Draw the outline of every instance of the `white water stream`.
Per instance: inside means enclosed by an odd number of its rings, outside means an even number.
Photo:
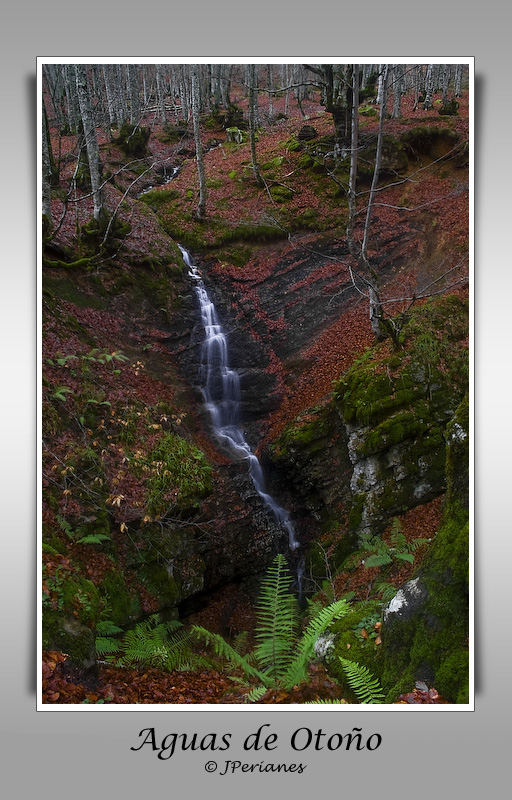
[[[192,264],[190,255],[186,249],[179,245],[185,263],[189,269],[189,275],[195,282],[195,291],[199,302],[201,317],[205,334],[202,348],[201,375],[202,390],[205,406],[209,414],[214,435],[222,448],[227,452],[233,460],[247,460],[248,469],[255,488],[268,510],[273,514],[279,526],[288,533],[289,546],[291,550],[295,550],[300,546],[296,537],[293,524],[287,511],[266,491],[262,467],[246,440],[240,426],[240,381],[238,373],[229,366],[227,339],[217,315],[215,307],[208,294],[198,268]]]

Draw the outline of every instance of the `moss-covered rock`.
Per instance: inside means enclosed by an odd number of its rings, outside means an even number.
[[[352,499],[348,525],[360,533],[380,533],[391,518],[409,508],[432,499],[445,490],[445,429],[467,387],[467,351],[464,343],[467,332],[467,305],[455,297],[448,297],[418,309],[404,326],[402,332],[403,349],[398,352],[388,350],[386,345],[377,345],[367,351],[335,385],[334,402],[347,431],[348,451],[353,468],[350,484]]]
[[[469,571],[468,452],[469,442],[468,401],[465,397],[447,429],[447,475],[448,483],[441,526],[422,563],[411,581],[401,588],[386,610],[382,632],[384,665],[381,679],[388,690],[388,701],[392,701],[402,691],[409,690],[416,680],[424,681],[453,703],[464,704],[469,701]]]
[[[332,647],[327,651],[326,662],[329,673],[338,680],[344,688],[344,696],[351,702],[356,702],[356,698],[347,685],[345,672],[340,662],[339,657],[348,659],[368,668],[373,675],[380,678],[383,666],[382,649],[375,626],[382,618],[382,608],[380,603],[372,601],[356,603],[352,606],[350,613],[330,626],[329,632],[332,639]]]
[[[124,122],[120,128],[118,136],[114,142],[126,155],[137,158],[142,158],[146,154],[147,146],[151,132],[149,128],[146,128],[126,122]]]

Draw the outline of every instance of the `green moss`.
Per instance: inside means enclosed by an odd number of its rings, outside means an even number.
[[[43,650],[57,650],[67,654],[71,660],[80,666],[91,667],[95,662],[95,637],[92,629],[82,624],[75,617],[64,617],[56,612],[43,608],[42,621],[42,644]]]
[[[117,625],[122,627],[128,624],[137,618],[140,613],[140,605],[139,600],[135,593],[128,588],[123,574],[119,571],[113,570],[106,575],[100,583],[98,588],[100,596],[102,600],[102,618],[111,620]]]
[[[377,109],[373,106],[364,105],[359,107],[359,114],[366,117],[377,117],[378,113]]]
[[[137,158],[142,158],[146,154],[147,146],[150,136],[150,129],[141,127],[124,121],[119,131],[118,137],[114,140],[114,144],[120,148],[126,155]]]
[[[133,468],[141,476],[148,474],[145,483],[147,492],[146,511],[151,516],[161,516],[171,508],[180,509],[197,507],[199,500],[211,491],[211,477],[212,469],[203,452],[186,440],[171,433],[164,433],[144,463],[140,460]]]
[[[328,655],[328,672],[338,680],[344,689],[344,697],[354,703],[356,699],[347,684],[345,672],[339,660],[339,656],[346,658],[368,668],[375,676],[380,678],[383,666],[382,648],[380,644],[375,645],[375,635],[374,626],[381,618],[382,611],[380,603],[374,601],[354,603],[349,614],[337,621],[330,627],[330,631],[334,636],[334,647]],[[374,637],[366,639],[359,634],[364,622],[368,634]]]
[[[469,419],[467,398],[465,396],[448,428],[447,470],[448,482],[441,526],[415,576],[426,593],[426,598],[415,612],[408,618],[395,618],[394,613],[383,627],[384,659],[383,682],[389,689],[387,702],[392,702],[401,692],[409,691],[417,679],[425,680],[450,702],[467,704],[469,689],[468,654],[469,612],[469,521],[467,500],[468,492]]]
[[[145,192],[141,196],[139,200],[147,205],[156,212],[160,209],[170,205],[180,197],[180,193],[176,190],[163,187],[159,189],[158,188]]]
[[[278,185],[280,186],[272,186],[270,189],[270,193],[275,202],[282,203],[293,198],[293,191],[286,187]]]
[[[98,590],[90,580],[79,577],[75,577],[64,582],[62,589],[62,593],[63,607],[64,611],[72,611],[80,622],[90,625],[94,624],[98,617],[99,605],[100,598]]]
[[[181,598],[179,586],[175,579],[168,571],[164,565],[155,561],[141,566],[139,573],[141,578],[151,594],[157,597],[162,607],[175,607]]]
[[[422,126],[416,126],[401,136],[401,140],[409,152],[416,156],[424,154],[434,158],[441,156],[453,148],[460,138],[457,133],[445,127],[441,127],[436,125],[424,125]]]

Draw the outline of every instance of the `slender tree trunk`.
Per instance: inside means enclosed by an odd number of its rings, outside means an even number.
[[[274,112],[273,107],[273,91],[274,87],[273,72],[273,66],[269,63],[266,68],[267,78],[268,100],[269,104],[268,109],[269,120],[271,120],[273,116]]]
[[[288,87],[289,83],[289,69],[288,64],[282,66],[282,75],[281,82],[283,86]],[[284,114],[288,117],[289,109],[289,101],[290,89],[286,87],[285,92],[285,99]]]
[[[135,65],[128,64],[127,66],[129,94],[130,100],[130,120],[131,124],[135,125],[139,124],[141,116],[139,93],[139,68]]]
[[[222,104],[225,109],[228,109],[230,102],[229,92],[230,90],[230,73],[226,70],[228,70],[227,65],[220,65],[220,70],[219,77],[221,96]],[[229,66],[229,70],[233,69]]]
[[[463,65],[457,64],[455,68],[454,89],[455,97],[460,97],[462,92]]]
[[[415,96],[413,107],[413,111],[416,111],[419,102],[420,86],[422,75],[422,69],[421,65],[416,65],[415,74],[414,84]]]
[[[382,304],[380,296],[378,276],[375,270],[370,264],[367,253],[370,227],[374,197],[376,191],[382,156],[383,124],[386,111],[387,87],[387,78],[388,66],[384,64],[381,74],[382,80],[381,103],[379,119],[379,128],[374,170],[363,234],[363,239],[361,244],[356,243],[354,234],[355,218],[357,211],[356,196],[358,132],[359,72],[359,65],[355,64],[353,68],[352,84],[353,88],[353,101],[351,135],[351,152],[348,195],[349,215],[346,232],[349,250],[353,258],[357,260],[359,277],[366,287],[368,294],[370,323],[375,337],[380,340],[386,337],[388,332],[384,322]]]
[[[377,339],[383,339],[386,335],[383,323],[383,311],[380,297],[378,276],[370,264],[368,257],[368,244],[373,207],[378,181],[382,158],[383,130],[383,125],[386,113],[387,89],[388,65],[384,65],[382,76],[382,87],[378,134],[374,171],[370,191],[361,248],[360,261],[366,272],[368,280],[370,315],[370,322],[373,332]]]
[[[205,172],[199,122],[199,109],[200,105],[199,90],[198,65],[194,64],[191,67],[192,93],[192,111],[197,165],[200,191],[198,208],[197,209],[197,217],[200,219],[204,218],[206,211],[206,199],[207,197]]]
[[[393,108],[392,117],[398,120],[401,116],[401,100],[404,88],[404,72],[403,65],[395,65],[393,71]]]
[[[440,77],[441,86],[442,94],[442,106],[445,107],[448,105],[449,99],[449,87],[451,75],[450,65],[447,64],[442,66]]]
[[[159,120],[162,124],[166,124],[166,115],[164,95],[164,91],[162,69],[161,65],[157,64],[156,67],[156,82],[157,96],[158,114]]]
[[[50,155],[48,143],[47,117],[43,99],[42,128],[42,214],[46,219],[46,226],[50,229],[52,224],[51,201],[51,176]]]
[[[56,164],[54,159],[50,135],[50,129],[45,102],[43,96],[42,105],[43,127],[44,138],[43,141],[43,146],[45,146],[48,158],[49,175],[50,186],[59,186],[59,169]]]
[[[78,132],[79,122],[79,109],[77,108],[76,91],[76,76],[75,65],[71,64],[65,65],[65,89],[67,105],[67,112],[68,126],[71,131]]]
[[[126,98],[125,83],[124,72],[123,65],[118,64],[113,66],[115,90],[115,100],[117,107],[117,114],[119,126],[128,120],[128,114]]]
[[[93,216],[96,221],[100,222],[104,210],[101,183],[101,171],[98,144],[93,116],[91,100],[85,64],[75,65],[76,75],[76,85],[80,110],[86,145],[94,207]]]
[[[181,65],[181,70],[180,93],[182,109],[182,117],[187,123],[190,117],[190,107],[188,87],[188,76],[186,72],[186,65]]]
[[[434,65],[431,64],[427,66],[427,71],[425,81],[425,92],[424,109],[427,110],[431,109],[433,105],[434,79]]]
[[[254,177],[259,186],[263,186],[263,183],[257,162],[255,139],[256,125],[256,103],[255,99],[256,91],[256,87],[255,64],[248,65],[249,87],[249,131],[250,139],[251,163]]]
[[[114,101],[115,89],[112,82],[111,69],[111,65],[103,65],[103,73],[107,103],[110,126],[117,126],[118,124],[116,109]]]
[[[355,217],[357,212],[356,195],[357,170],[358,158],[358,123],[359,91],[359,65],[355,64],[353,68],[353,100],[351,134],[351,148],[349,180],[348,201],[349,213],[346,233],[349,250],[351,254],[354,258],[358,259],[359,255],[354,238]]]

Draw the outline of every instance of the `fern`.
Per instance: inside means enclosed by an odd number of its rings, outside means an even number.
[[[78,538],[78,543],[83,544],[101,544],[106,541],[108,541],[112,538],[106,534],[100,533],[95,534],[89,534],[79,539]]]
[[[324,633],[333,620],[338,619],[348,613],[349,607],[347,600],[343,599],[334,602],[319,611],[309,623],[300,640],[296,648],[296,655],[289,667],[286,674],[283,678],[284,687],[289,690],[296,684],[301,682],[306,679],[308,666],[314,653],[314,647],[318,637]]]
[[[96,648],[98,655],[104,655],[118,666],[151,666],[171,672],[175,670],[185,671],[211,665],[209,661],[195,653],[192,646],[193,642],[191,633],[181,630],[182,624],[175,620],[168,622],[161,622],[158,614],[153,614],[146,620],[137,624],[134,629],[127,631],[121,639],[109,639],[108,635],[120,631],[111,623],[107,623],[105,628],[100,627],[105,623],[99,623],[98,630],[101,635],[96,638]]]
[[[240,668],[246,681],[256,677],[260,683],[246,694],[246,702],[258,702],[269,688],[281,688],[288,690],[307,679],[308,666],[313,657],[316,641],[326,630],[333,620],[345,615],[350,608],[346,599],[338,600],[326,607],[310,606],[311,618],[304,632],[300,635],[298,603],[291,591],[292,579],[288,571],[284,555],[277,555],[263,582],[261,594],[257,606],[257,625],[256,632],[257,644],[253,652],[244,655],[225,641],[223,637],[198,626],[193,626],[193,632],[209,646],[213,647],[216,655],[226,660],[229,664]]]
[[[306,704],[346,704],[347,701],[346,701],[342,699],[320,699],[322,700],[312,701],[306,701],[305,705]]]
[[[120,648],[119,641],[105,636],[97,636],[95,642],[96,652],[98,656],[111,656],[118,653]]]
[[[245,696],[245,702],[251,703],[258,702],[263,696],[267,691],[267,687],[263,685],[255,687],[248,692]]]
[[[234,666],[242,670],[246,678],[256,678],[267,686],[268,678],[260,671],[251,664],[251,660],[246,656],[240,654],[219,634],[213,633],[198,625],[194,625],[191,630],[191,634],[196,637],[203,640],[207,645],[213,648],[215,655],[227,661],[230,666]]]
[[[270,679],[275,683],[286,675],[293,661],[298,623],[298,605],[296,599],[290,591],[292,580],[288,572],[285,558],[282,554],[278,554],[268,572],[267,576],[263,582],[261,595],[256,609],[258,621],[256,632],[257,645],[255,649],[255,653],[257,660]]]
[[[367,668],[357,663],[339,656],[339,659],[347,676],[347,680],[350,687],[362,704],[380,704],[384,696],[380,682],[370,672]]]

